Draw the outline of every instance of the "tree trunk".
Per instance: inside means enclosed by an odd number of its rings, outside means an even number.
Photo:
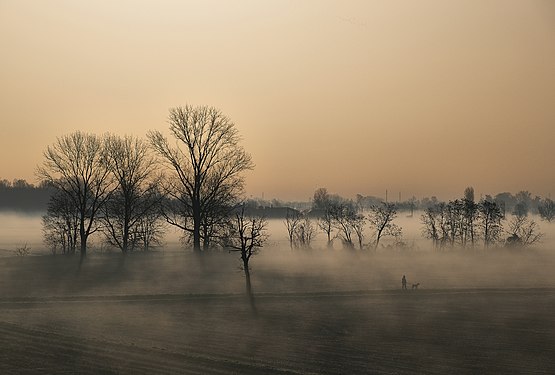
[[[87,243],[87,238],[88,237],[84,236],[81,238],[80,251],[80,258],[82,262],[86,257],[87,247],[86,241]]]
[[[124,228],[122,243],[122,250],[123,254],[126,254],[128,250],[129,238],[129,230],[128,225],[129,224],[125,223]]]
[[[327,231],[327,248],[330,249],[333,247],[332,241],[331,238],[331,231]]]
[[[205,251],[209,250],[210,246],[210,237],[207,225],[205,223],[202,227],[203,235],[203,251]]]
[[[200,254],[201,252],[201,240],[200,236],[201,224],[201,220],[200,203],[197,201],[193,201],[193,252]]]
[[[251,281],[250,276],[250,271],[247,259],[243,258],[243,266],[245,275],[246,285],[246,291],[247,297],[251,306],[252,311],[256,314],[256,308],[254,299],[254,295],[252,289]]]
[[[84,220],[81,220],[80,227],[80,257],[82,261],[86,256],[87,244],[87,235],[85,231],[85,229]]]
[[[379,244],[379,243],[381,236],[381,230],[379,231],[378,232],[376,236],[376,240],[374,248],[375,251],[377,251]]]
[[[127,206],[127,201],[126,204],[124,216],[123,221],[124,219],[123,226],[123,236],[121,246],[122,244],[121,249],[124,255],[125,254],[126,254],[128,250],[129,244],[129,238],[130,234],[129,227],[130,220],[129,215],[129,209]]]

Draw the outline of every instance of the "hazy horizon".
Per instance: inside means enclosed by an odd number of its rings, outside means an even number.
[[[0,63],[0,121],[3,135],[0,139],[0,178],[23,178],[35,183],[35,167],[42,162],[42,151],[59,136],[76,130],[144,136],[149,129],[167,132],[168,108],[187,104],[216,106],[234,121],[256,166],[246,177],[246,196],[307,201],[317,187],[325,187],[331,192],[352,198],[356,193],[383,197],[388,188],[391,199],[430,196],[447,199],[461,196],[466,185],[475,187],[476,196],[525,190],[544,197],[555,195],[554,154],[555,124],[555,3],[548,1],[421,1],[417,2],[365,1],[332,2],[328,1],[246,1],[239,4],[223,1],[144,1],[53,2],[3,0],[0,4],[0,42],[4,53]]]

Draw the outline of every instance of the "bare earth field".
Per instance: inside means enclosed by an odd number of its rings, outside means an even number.
[[[0,259],[0,374],[31,374],[60,373],[101,374],[269,374],[286,373],[309,374],[441,374],[514,373],[555,374],[555,283],[551,275],[555,267],[555,257],[545,252],[495,252],[488,254],[431,254],[357,255],[346,252],[301,254],[269,250],[252,260],[257,314],[253,314],[243,292],[244,280],[232,254],[217,254],[198,258],[185,254],[138,254],[122,258],[118,256],[94,254],[79,268],[77,258],[43,256]],[[400,291],[400,278],[404,273],[411,282],[421,282],[420,290]]]

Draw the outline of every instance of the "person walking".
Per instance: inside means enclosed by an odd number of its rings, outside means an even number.
[[[402,289],[405,290],[407,289],[407,281],[405,275],[403,275],[402,280]]]

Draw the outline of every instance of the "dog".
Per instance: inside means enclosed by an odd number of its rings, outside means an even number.
[[[420,284],[421,283],[415,283],[417,284],[412,284],[412,289],[418,289],[418,288]]]

